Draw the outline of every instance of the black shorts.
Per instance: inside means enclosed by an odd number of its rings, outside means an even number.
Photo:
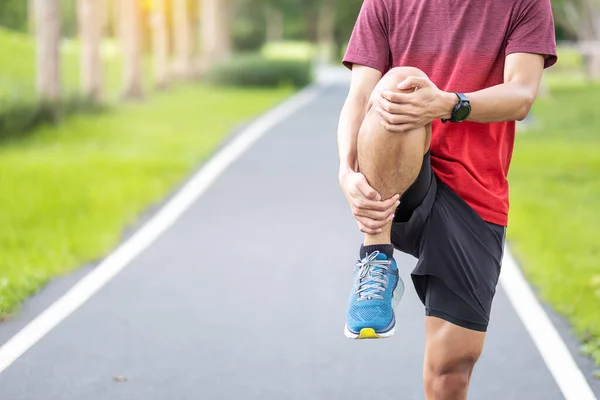
[[[417,258],[418,262],[412,274],[413,283],[418,294],[426,308],[426,315],[441,318],[464,328],[485,332],[489,322],[492,303],[500,273],[505,237],[505,227],[485,222],[465,201],[436,177],[431,167],[429,152],[424,157],[422,169],[416,181],[403,195],[392,228],[392,244],[399,250]]]

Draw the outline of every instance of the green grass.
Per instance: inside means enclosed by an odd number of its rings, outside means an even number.
[[[266,43],[261,50],[262,55],[270,59],[292,60],[305,61],[310,61],[316,56],[316,49],[315,45],[309,42],[297,41],[280,41],[282,42]]]
[[[157,94],[144,103],[129,103],[100,116],[76,115],[57,127],[42,127],[32,136],[0,147],[0,289],[0,318],[14,311],[21,301],[36,291],[50,279],[70,271],[105,254],[117,245],[125,228],[135,223],[141,212],[161,199],[215,148],[232,128],[266,109],[290,94],[290,89],[216,89],[199,86],[175,87],[168,93]]]
[[[559,46],[557,49],[559,60],[551,69],[545,71],[543,82],[545,87],[550,89],[571,88],[577,88],[590,83],[590,79],[587,75],[584,67],[583,58],[579,51],[575,48]]]
[[[533,129],[518,135],[510,176],[511,190],[511,214],[508,233],[511,246],[526,274],[538,289],[540,296],[571,322],[579,336],[585,343],[583,350],[600,364],[600,114],[597,109],[600,96],[600,84],[554,86],[549,96],[538,100],[532,113],[537,122]]]

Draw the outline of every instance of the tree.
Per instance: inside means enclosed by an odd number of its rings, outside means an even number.
[[[228,57],[231,53],[232,48],[231,31],[230,31],[233,13],[233,0],[202,0],[200,15],[201,19],[202,59],[202,69],[208,68],[215,63]]]
[[[562,26],[575,36],[580,42],[588,74],[593,78],[600,78],[600,0],[554,0],[553,5],[555,18]]]
[[[319,34],[319,13],[320,5],[322,0],[300,0],[302,12],[304,16],[305,20],[305,28],[306,36],[309,41],[314,43],[317,42]]]
[[[102,59],[101,58],[101,46],[103,26],[103,18],[104,12],[100,0],[77,0],[78,27],[81,43],[81,79],[83,92],[85,96],[94,101],[100,101],[102,96],[104,80]]]
[[[12,29],[25,31],[27,30],[29,21],[28,18],[32,13],[28,13],[29,5],[27,0],[0,0],[0,25]],[[31,0],[28,2],[31,3]]]
[[[193,57],[192,34],[191,20],[189,14],[189,5],[187,0],[173,0],[173,20],[174,36],[173,34],[175,59],[174,66],[174,71],[176,75],[182,78],[189,78],[193,73]]]
[[[318,35],[317,39],[319,59],[321,62],[328,63],[332,62],[334,57],[336,47],[335,40],[336,11],[335,8],[335,0],[321,0],[321,8],[319,16],[318,29]]]
[[[141,41],[141,15],[138,0],[119,0],[119,33],[122,46],[124,59],[123,72],[123,97],[126,99],[134,99],[143,97],[142,65],[141,54],[142,39]]]
[[[169,45],[168,30],[166,14],[166,0],[153,0],[151,19],[152,35],[152,41],[154,68],[154,73],[155,83],[158,88],[165,88],[169,83],[170,78],[169,65]]]
[[[263,6],[265,14],[266,30],[266,38],[268,42],[275,42],[283,40],[284,18],[284,13],[279,4],[271,0],[271,1],[264,2]]]
[[[36,85],[39,96],[43,101],[52,102],[57,102],[61,96],[61,84],[60,41],[60,4],[59,0],[36,0],[35,2],[37,53]]]

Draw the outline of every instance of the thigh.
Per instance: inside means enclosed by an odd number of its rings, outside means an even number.
[[[420,240],[424,225],[432,208],[436,197],[437,187],[437,182],[431,169],[430,156],[429,151],[424,155],[422,167],[415,182],[406,191],[401,198],[401,203],[397,208],[391,231],[391,241],[395,248],[414,257],[418,257],[420,245]]]
[[[439,318],[430,316],[426,318],[426,341],[424,367],[425,376],[429,374],[441,375],[453,372],[462,372],[470,375],[473,366],[480,357],[483,347],[486,335],[484,332],[475,331],[461,327]]]
[[[432,171],[430,157],[430,153],[428,150],[423,157],[423,161],[421,169],[414,183],[401,195],[400,204],[397,208],[394,221],[398,222],[407,222],[418,207],[422,205],[428,193],[431,183],[434,178]]]

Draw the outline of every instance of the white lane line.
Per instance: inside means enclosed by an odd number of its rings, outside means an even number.
[[[257,140],[277,124],[283,121],[316,98],[325,87],[311,86],[291,98],[258,119],[206,163],[180,191],[149,221],[128,240],[120,246],[70,290],[26,326],[0,348],[0,374],[56,326],[81,306],[131,262],[137,256],[147,248],[164,232],[204,193],[217,178]]]
[[[517,313],[532,339],[559,387],[566,400],[597,400],[588,382],[574,360],[569,350],[537,299],[506,246],[500,279],[503,288]]]

